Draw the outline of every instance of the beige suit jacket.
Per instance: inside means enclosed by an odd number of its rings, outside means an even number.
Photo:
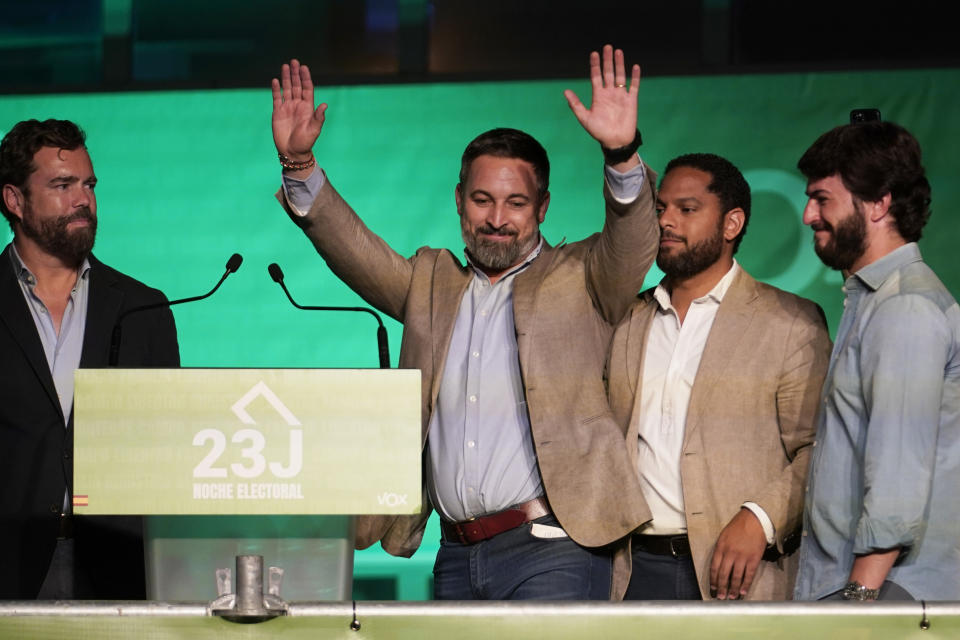
[[[514,280],[514,315],[520,363],[535,450],[547,500],[567,534],[580,545],[596,547],[612,543],[649,519],[649,511],[640,494],[637,477],[624,446],[624,432],[611,415],[603,381],[606,352],[614,328],[634,300],[655,255],[659,235],[651,186],[657,178],[649,167],[641,194],[630,205],[617,202],[605,187],[606,213],[603,231],[579,242],[552,247],[545,244],[541,255]],[[421,248],[408,260],[394,252],[382,239],[369,230],[327,180],[306,217],[290,216],[300,226],[332,270],[367,302],[404,324],[398,367],[422,371],[422,437],[425,445],[459,304],[473,275],[448,249]],[[418,548],[431,507],[424,491],[422,513],[415,516],[370,516],[358,518],[356,546],[364,548],[379,540],[388,554],[410,556]],[[613,587],[615,595],[626,587],[625,579]],[[276,195],[289,212],[281,191]]]
[[[722,301],[708,337],[692,389],[680,461],[686,520],[693,559],[703,598],[709,598],[709,569],[716,538],[745,501],[754,501],[766,511],[775,527],[777,548],[782,552],[785,538],[796,535],[800,527],[807,470],[821,388],[830,357],[831,344],[823,313],[815,303],[759,282],[741,269]],[[615,332],[609,360],[610,405],[618,421],[629,426],[627,438],[629,454],[636,461],[640,388],[646,338],[658,305],[651,291],[646,291]],[[760,600],[787,599],[792,592],[797,553],[774,562],[762,561],[747,598]]]

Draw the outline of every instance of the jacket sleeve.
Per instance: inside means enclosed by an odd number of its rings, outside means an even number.
[[[586,286],[595,306],[608,323],[615,324],[621,320],[629,306],[643,286],[644,279],[656,255],[659,242],[659,229],[656,216],[654,185],[658,176],[648,167],[644,166],[645,176],[641,192],[632,202],[624,204],[615,200],[608,185],[604,182],[604,197],[606,204],[605,222],[602,230],[589,252],[586,263]]]
[[[281,189],[277,192],[276,197],[295,223],[301,228],[334,273],[368,303],[397,320],[402,320],[413,271],[413,259],[407,260],[394,251],[384,240],[372,232],[337,192],[327,178],[306,216],[298,216],[292,210]]]
[[[755,500],[770,517],[776,531],[776,544],[782,552],[784,539],[797,531],[801,524],[804,495],[812,445],[815,437],[822,385],[829,365],[831,343],[823,312],[813,303],[804,300],[797,310],[789,331],[786,348],[776,392],[776,403],[781,442],[789,462],[775,482],[771,483]]]

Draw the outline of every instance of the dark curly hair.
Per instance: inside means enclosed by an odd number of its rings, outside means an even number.
[[[42,147],[53,147],[72,151],[85,146],[85,133],[73,121],[50,119],[41,122],[35,119],[18,122],[5,136],[0,144],[0,190],[9,183],[20,189],[25,196],[29,195],[27,187],[28,178],[37,168],[32,161],[35,155]],[[7,208],[0,197],[0,210],[12,228],[17,218]]]
[[[930,215],[931,189],[924,170],[919,143],[904,127],[891,122],[873,121],[839,126],[821,135],[800,159],[797,166],[808,180],[818,180],[838,174],[846,189],[863,202],[875,202],[882,199],[887,193],[891,194],[890,210],[900,235],[910,243],[920,239],[922,231]]]
[[[735,254],[746,232],[751,212],[751,193],[749,185],[738,168],[725,158],[711,153],[692,153],[679,156],[671,160],[667,165],[664,171],[664,176],[675,168],[686,167],[697,169],[705,172],[711,175],[711,181],[706,189],[719,197],[723,214],[733,209],[740,208],[744,211],[744,224],[738,236],[734,241],[733,250]]]

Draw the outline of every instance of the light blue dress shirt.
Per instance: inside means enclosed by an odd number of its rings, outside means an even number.
[[[38,280],[22,261],[12,242],[10,254],[12,265],[43,347],[62,411],[65,425],[69,422],[74,398],[74,371],[80,367],[89,295],[89,261],[85,258],[79,270],[78,276],[63,314],[58,332],[46,306],[34,291]],[[68,491],[64,498],[63,513],[70,513],[72,509]]]
[[[499,511],[543,495],[542,481],[537,464],[521,375],[513,313],[513,284],[515,277],[539,256],[543,239],[523,262],[493,284],[479,269],[474,268],[474,276],[460,304],[443,372],[437,401],[428,430],[426,482],[431,502],[445,520],[459,521]],[[305,215],[325,182],[324,172],[318,168],[302,181],[283,174],[283,189],[296,214]],[[642,164],[623,174],[605,165],[605,175],[613,196],[621,202],[630,202],[639,195],[645,175]]]
[[[77,280],[72,290],[64,312],[58,332],[47,308],[34,291],[37,283],[36,277],[23,263],[15,247],[11,244],[11,261],[44,349],[64,417],[64,423],[68,422],[72,410],[74,386],[74,371],[79,367],[82,351],[89,294],[89,262],[85,259],[80,267]]]
[[[428,440],[427,488],[434,508],[448,521],[462,521],[474,516],[497,512],[544,494],[533,444],[521,375],[513,313],[513,286],[515,277],[539,256],[543,239],[523,263],[493,283],[473,263],[474,276],[460,303],[444,367],[435,409],[431,417]]]
[[[812,455],[795,598],[817,600],[845,587],[856,555],[901,547],[902,553],[886,578],[907,590],[915,599],[960,600],[960,355],[960,306],[923,260],[916,244],[910,242],[858,271],[844,282],[845,306],[824,385],[817,437]]]

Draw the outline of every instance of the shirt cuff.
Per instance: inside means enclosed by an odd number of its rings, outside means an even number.
[[[745,502],[741,506],[750,510],[759,520],[763,529],[766,539],[767,545],[772,545],[776,542],[775,533],[775,528],[771,520],[764,510],[757,504],[753,502]]]
[[[604,166],[605,175],[612,195],[616,201],[622,204],[628,204],[634,201],[638,196],[642,189],[645,178],[645,170],[642,160],[639,165],[624,173],[619,172],[608,165]]]
[[[325,173],[318,167],[304,180],[296,179],[282,173],[282,186],[286,200],[293,212],[300,217],[306,216],[319,192],[325,183]]]

